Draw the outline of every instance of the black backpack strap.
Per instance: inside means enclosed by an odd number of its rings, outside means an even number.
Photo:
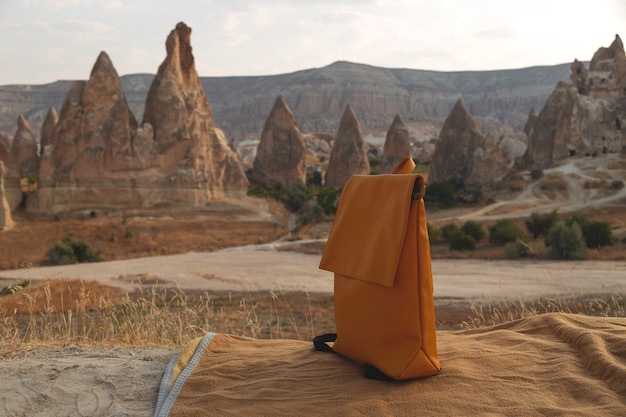
[[[314,337],[313,341],[314,347],[316,351],[334,353],[334,351],[330,345],[327,344],[330,342],[334,342],[337,338],[337,333],[330,333]]]
[[[322,352],[336,353],[333,349],[328,343],[336,341],[337,337],[337,333],[331,333],[313,337],[313,342],[315,350]],[[368,379],[378,380],[385,381],[395,381],[395,379],[389,377],[382,372],[377,368],[371,365],[365,364],[363,368],[364,370],[364,377]]]

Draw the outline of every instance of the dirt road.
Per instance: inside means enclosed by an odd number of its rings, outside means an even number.
[[[137,285],[138,278],[142,278],[145,286],[157,281],[164,286],[177,286],[182,289],[250,291],[257,290],[327,292],[333,292],[333,277],[331,273],[318,269],[320,256],[289,252],[277,251],[275,244],[236,248],[213,252],[195,253],[86,264],[0,271],[0,278],[18,280],[32,280],[66,278],[76,278],[94,280],[130,291]],[[435,290],[435,297],[473,299],[484,297],[512,297],[533,298],[550,295],[574,295],[608,293],[624,293],[626,289],[626,261],[526,261],[442,260],[436,259],[432,261]]]

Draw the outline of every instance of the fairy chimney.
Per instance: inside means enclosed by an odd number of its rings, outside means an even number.
[[[411,156],[411,147],[409,131],[407,126],[400,116],[401,115],[396,115],[392,123],[387,132],[386,138],[383,149],[383,153],[381,173],[391,173],[398,163],[403,159]]]
[[[283,96],[278,96],[266,121],[256,153],[251,174],[252,181],[260,185],[271,186],[276,183],[290,184],[295,182],[306,183],[306,164],[305,160],[306,154],[305,142],[294,117]]]
[[[2,160],[0,160],[0,231],[7,230],[11,229],[14,225],[11,215],[11,210],[7,198],[4,184],[5,166]]]
[[[460,98],[443,124],[433,155],[428,178],[429,183],[446,179],[456,178],[460,178],[464,180],[469,176],[474,153],[475,149],[484,141],[476,123]]]
[[[355,174],[370,174],[370,168],[368,156],[360,125],[351,105],[347,106],[341,119],[339,129],[332,148],[325,178],[325,185],[329,187],[334,187],[339,188],[343,187],[349,178]]]
[[[17,129],[11,145],[11,156],[15,167],[20,177],[25,178],[37,175],[38,167],[38,144],[33,130],[22,114],[20,114],[17,123]]]
[[[216,128],[208,101],[196,71],[190,41],[191,29],[181,21],[169,35],[166,42],[167,55],[151,85],[147,97],[142,126],[142,130],[151,129],[153,133],[154,148],[157,154],[159,168],[169,180],[171,184],[190,191],[196,204],[223,197],[230,192],[241,193],[247,189],[247,181],[239,157],[220,130]]]
[[[59,118],[57,113],[54,107],[50,107],[47,114],[42,126],[40,134],[40,155],[43,154],[43,149],[47,146],[52,144],[54,130],[58,122]]]

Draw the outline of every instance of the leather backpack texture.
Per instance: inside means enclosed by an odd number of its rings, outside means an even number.
[[[401,380],[436,375],[440,371],[436,343],[436,331],[430,251],[423,198],[425,190],[424,177],[419,174],[410,174],[416,166],[410,158],[405,158],[392,174],[372,175],[353,175],[343,189],[334,222],[319,267],[334,273],[334,297],[336,334],[319,336],[313,341],[317,350],[332,351],[366,366],[364,375],[371,378]],[[334,340],[332,347],[326,343]]]

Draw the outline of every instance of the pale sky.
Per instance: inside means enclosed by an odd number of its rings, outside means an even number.
[[[382,67],[453,71],[521,68],[530,66],[568,63],[576,59],[588,61],[600,46],[609,46],[617,33],[626,41],[626,0],[291,0],[184,0],[168,1],[146,0],[0,0],[0,84],[40,84],[62,79],[87,79],[100,50],[106,51],[120,75],[135,73],[155,73],[165,57],[165,39],[180,20],[192,27],[191,42],[198,72],[202,76],[270,75],[326,66],[339,59]]]

